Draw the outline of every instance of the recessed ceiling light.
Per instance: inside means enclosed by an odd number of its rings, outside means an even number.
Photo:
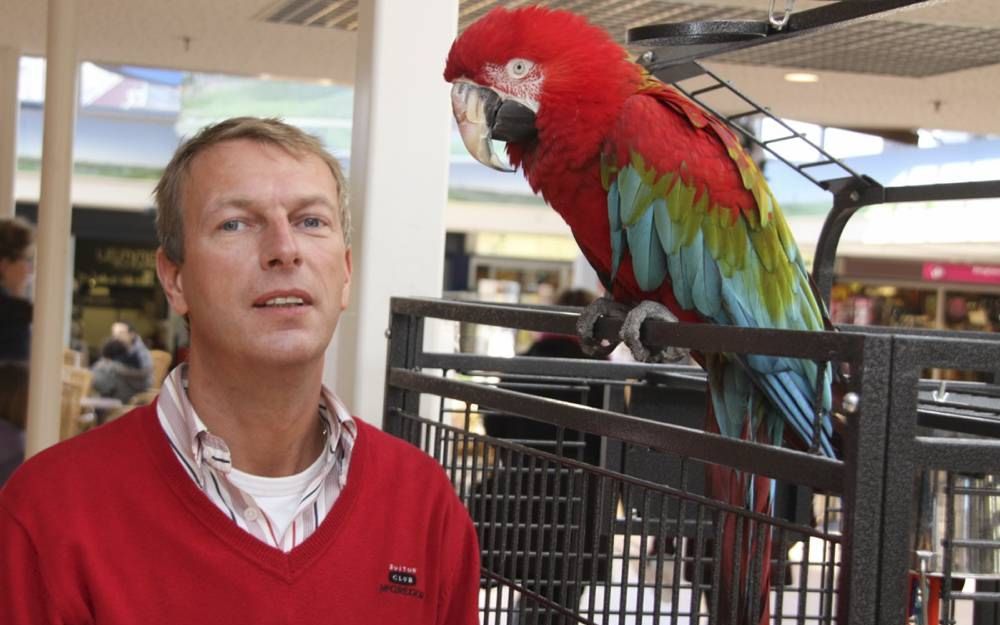
[[[791,73],[785,74],[784,78],[786,81],[798,83],[815,83],[819,81],[819,76],[812,73],[793,72]]]

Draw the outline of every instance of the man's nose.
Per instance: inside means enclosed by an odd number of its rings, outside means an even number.
[[[286,219],[277,219],[268,223],[262,236],[261,249],[261,263],[263,268],[268,268],[297,265],[302,264],[298,244],[293,227]]]

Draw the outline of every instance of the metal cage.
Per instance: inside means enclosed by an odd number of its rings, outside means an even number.
[[[732,623],[735,603],[719,592],[723,566],[722,527],[734,523],[736,540],[749,540],[746,559],[733,563],[757,589],[769,578],[768,608],[773,623],[897,624],[933,613],[943,623],[996,623],[998,556],[1000,446],[998,389],[986,384],[952,384],[950,390],[918,377],[928,366],[996,371],[1000,344],[995,335],[869,328],[819,333],[761,330],[651,322],[644,329],[644,340],[654,345],[675,345],[697,350],[778,355],[836,363],[859,403],[846,417],[839,461],[795,450],[724,438],[703,432],[705,375],[696,367],[526,357],[502,358],[424,350],[424,328],[441,320],[572,335],[576,310],[417,299],[392,299],[384,423],[388,431],[416,445],[441,463],[475,522],[482,551],[481,617],[482,623]],[[706,497],[702,475],[708,463],[776,479],[774,516],[758,515]],[[616,337],[620,322],[607,319],[597,324],[599,337]],[[961,514],[971,506],[986,511],[972,530]],[[986,573],[966,570],[972,561],[985,563]],[[765,539],[772,541],[768,563],[763,558]]]
[[[848,417],[842,443],[843,460],[716,436],[699,430],[704,408],[704,377],[694,368],[563,359],[507,358],[428,352],[423,349],[425,319],[440,319],[572,335],[577,315],[574,311],[415,299],[392,300],[384,427],[435,457],[447,471],[476,524],[482,551],[482,613],[484,623],[710,623],[731,621],[734,602],[717,591],[723,574],[721,534],[724,523],[734,523],[737,540],[750,540],[746,560],[734,563],[759,590],[770,567],[769,609],[775,623],[874,623],[879,605],[875,573],[880,563],[884,466],[893,336],[877,334],[796,332],[650,323],[643,337],[650,343],[701,350],[783,355],[851,366],[850,388],[860,396],[859,409]],[[705,465],[712,463],[780,481],[779,513],[772,517],[736,509],[705,496],[702,483]],[[485,424],[500,415],[534,425],[520,435],[490,435]],[[601,320],[597,334],[609,338],[617,335],[618,321]],[[769,562],[762,558],[764,540],[772,540]]]

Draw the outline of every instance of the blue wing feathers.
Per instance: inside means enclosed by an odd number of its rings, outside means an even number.
[[[747,241],[745,258],[735,257],[735,246],[706,241],[707,226],[685,233],[670,215],[691,206],[690,188],[675,183],[668,192],[649,201],[651,189],[631,164],[623,166],[609,185],[608,204],[612,254],[612,276],[616,275],[627,248],[631,257],[636,280],[642,291],[654,291],[669,277],[677,304],[717,324],[754,328],[823,329],[823,323],[802,262],[793,242],[781,236],[780,243],[793,267],[791,301],[780,307],[781,314],[772,315],[767,305],[762,285],[774,278],[765,266],[786,262],[774,255],[776,250]],[[828,364],[822,373],[812,361],[776,356],[748,355],[735,357],[744,367],[725,367],[720,379],[710,376],[711,399],[720,430],[726,436],[740,437],[746,416],[751,413],[751,378],[769,399],[771,404],[756,411],[767,416],[772,440],[780,443],[784,420],[807,445],[813,440],[815,377],[823,374],[825,382],[821,406],[828,414],[831,401],[829,385],[833,373]],[[819,451],[833,457],[830,420],[824,418]],[[750,231],[726,231],[721,236],[748,236]],[[703,219],[720,219],[719,215],[706,211]],[[775,410],[782,415],[781,419],[772,418]],[[723,257],[717,258],[719,249],[724,250]]]
[[[684,276],[686,281],[685,288],[691,295],[690,299],[694,306],[700,313],[702,308],[698,306],[698,290],[703,287],[703,254],[704,250],[702,233],[699,229],[686,245],[682,246],[679,252],[680,261],[684,271]]]
[[[702,267],[701,274],[703,279],[701,283],[697,285],[694,298],[697,309],[705,316],[714,320],[718,318],[722,307],[722,278],[718,264],[705,247],[700,260]]]
[[[653,212],[647,210],[631,225],[626,226],[628,245],[632,257],[634,273],[639,287],[644,291],[652,291],[658,288],[663,282],[667,274],[667,259],[654,231],[653,224]]]

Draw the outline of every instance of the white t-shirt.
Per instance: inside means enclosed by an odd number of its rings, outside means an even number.
[[[283,536],[295,515],[308,487],[321,474],[326,455],[321,453],[314,462],[302,472],[289,476],[273,478],[249,474],[233,468],[228,475],[228,479],[242,491],[252,496],[255,502],[271,522],[278,537]]]

